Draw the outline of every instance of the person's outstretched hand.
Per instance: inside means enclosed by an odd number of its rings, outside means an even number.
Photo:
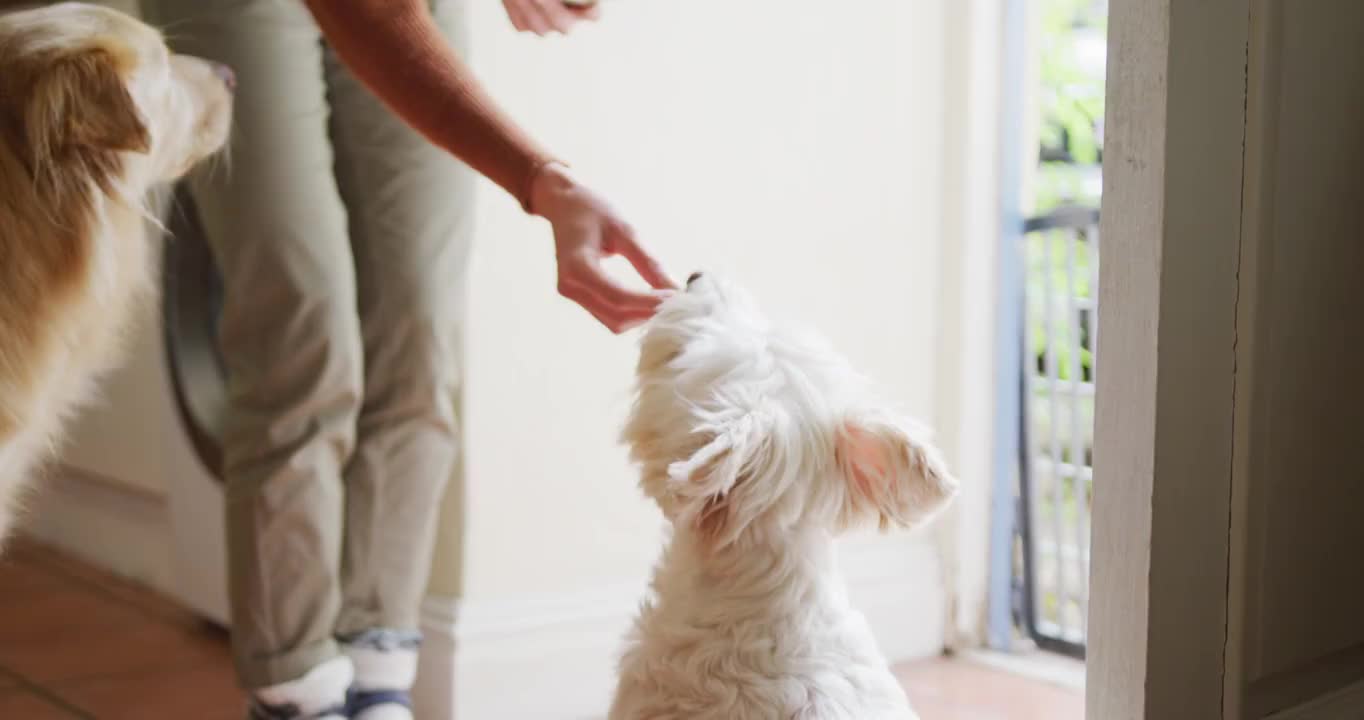
[[[514,27],[520,32],[529,32],[542,36],[556,32],[566,34],[578,23],[585,20],[596,20],[600,14],[595,3],[581,6],[572,5],[559,0],[503,0],[504,7]]]
[[[556,249],[559,294],[583,307],[612,332],[619,334],[650,319],[659,305],[677,286],[666,274],[657,260],[642,247],[630,226],[617,215],[607,202],[582,184],[563,166],[551,163],[536,175],[531,188],[531,210],[551,223]],[[654,290],[638,291],[627,288],[608,275],[603,265],[607,257],[622,255]]]

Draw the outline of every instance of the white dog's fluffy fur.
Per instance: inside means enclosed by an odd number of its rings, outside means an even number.
[[[623,659],[610,720],[909,720],[916,717],[860,614],[851,607],[835,565],[834,536],[862,522],[904,528],[921,522],[952,498],[957,485],[922,429],[881,402],[867,381],[817,337],[774,327],[739,289],[709,274],[690,280],[686,291],[666,301],[644,332],[638,370],[638,398],[623,435],[642,471],[641,486],[673,524],[672,539],[653,576],[653,596],[642,609]]]
[[[0,542],[12,525],[17,495],[32,465],[55,445],[62,420],[91,395],[96,377],[117,363],[122,333],[138,301],[152,296],[153,239],[145,230],[144,195],[153,184],[173,180],[226,142],[231,118],[230,73],[197,59],[171,55],[158,31],[124,14],[98,6],[64,3],[0,13],[0,238]]]

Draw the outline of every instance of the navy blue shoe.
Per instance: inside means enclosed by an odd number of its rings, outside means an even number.
[[[350,717],[347,707],[341,707],[331,708],[319,714],[305,715],[294,705],[275,706],[269,705],[254,699],[249,703],[248,712],[248,720],[344,720]]]
[[[411,699],[408,691],[390,690],[376,690],[364,691],[352,689],[348,694],[346,708],[347,716],[353,720],[368,720],[372,718],[411,718]]]

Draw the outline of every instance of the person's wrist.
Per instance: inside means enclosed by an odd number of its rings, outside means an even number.
[[[528,192],[530,214],[545,217],[552,213],[562,199],[572,193],[577,183],[565,165],[557,161],[548,161],[538,167],[532,176]]]

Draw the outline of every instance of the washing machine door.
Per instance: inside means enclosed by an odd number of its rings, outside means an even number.
[[[163,300],[164,324],[170,379],[182,422],[201,460],[211,472],[215,481],[220,481],[222,457],[220,440],[227,404],[225,369],[217,344],[217,327],[223,296],[222,281],[205,238],[192,197],[184,185],[175,190],[166,224],[169,234],[165,251]]]
[[[225,368],[217,346],[217,325],[222,299],[222,283],[186,185],[175,188],[161,214],[168,232],[164,247],[163,280],[163,328],[165,371],[182,437],[189,442],[171,443],[170,462],[173,467],[169,494],[172,526],[175,537],[176,596],[207,619],[226,625],[228,617],[221,438],[227,404]]]

